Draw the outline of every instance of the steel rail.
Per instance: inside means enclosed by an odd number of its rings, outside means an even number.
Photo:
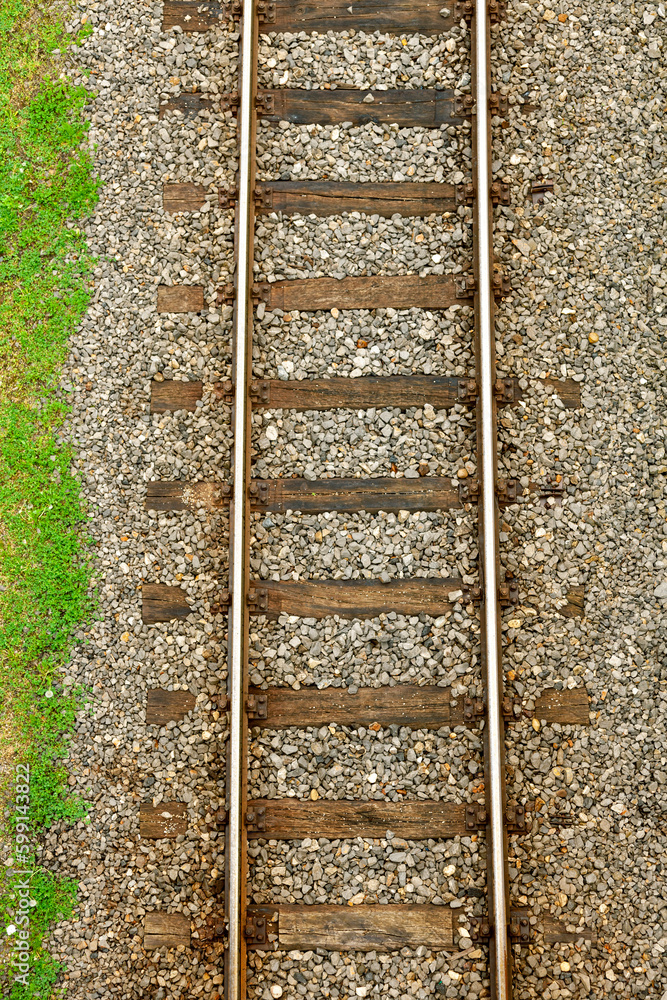
[[[247,620],[247,497],[250,445],[250,414],[248,388],[253,315],[251,294],[254,241],[254,213],[255,65],[257,26],[255,0],[243,0],[237,138],[239,162],[236,219],[236,274],[233,352],[233,379],[235,388],[233,422],[233,498],[230,511],[230,543],[229,586],[231,598],[228,622],[228,684],[230,715],[230,731],[227,767],[227,800],[228,818],[226,844],[227,960],[226,969],[226,1000],[243,1000],[245,993],[245,945],[244,934],[245,912],[244,806],[246,717],[245,712]]]
[[[233,422],[233,499],[230,511],[230,594],[228,653],[230,734],[227,769],[226,907],[227,931],[226,1000],[245,1000],[245,750],[247,721],[245,716],[248,564],[248,492],[250,441],[250,412],[248,392],[252,319],[252,280],[254,213],[254,162],[257,24],[255,0],[243,0],[238,121],[239,170],[236,221],[236,276],[233,357],[235,396]],[[511,1000],[507,859],[505,826],[503,686],[500,651],[499,566],[496,495],[496,406],[494,396],[495,360],[494,303],[492,289],[492,221],[490,197],[489,83],[489,24],[487,0],[477,0],[473,46],[475,106],[475,257],[477,282],[476,319],[478,402],[478,463],[480,478],[479,526],[483,590],[482,639],[487,699],[486,761],[489,851],[489,915],[493,933],[491,948],[491,974],[494,1000]]]
[[[499,553],[496,498],[496,406],[494,394],[495,360],[494,300],[492,286],[493,243],[492,238],[490,119],[489,103],[490,91],[489,39],[490,25],[487,0],[477,0],[474,18],[475,114],[475,222],[477,285],[477,315],[476,319],[478,380],[478,464],[480,484],[479,522],[483,592],[482,601],[482,633],[487,703],[485,743],[487,786],[489,873],[488,895],[490,924],[492,929],[491,954],[491,976],[494,1000],[511,1000],[511,959],[507,883],[507,858],[505,824],[504,723],[502,711],[503,683],[500,649],[501,627],[499,600]]]

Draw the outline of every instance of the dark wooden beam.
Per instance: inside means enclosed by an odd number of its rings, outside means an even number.
[[[404,216],[423,216],[456,212],[459,204],[472,201],[471,197],[466,197],[466,188],[461,185],[457,199],[457,188],[451,184],[431,182],[408,182],[362,183],[322,181],[271,181],[256,183],[256,214],[263,214],[280,211],[286,214],[299,213],[303,215],[329,216],[355,211],[387,217],[397,214]]]
[[[597,942],[597,934],[588,928],[578,928],[574,931],[567,931],[567,922],[548,916],[541,916],[545,944],[551,944],[566,943],[571,944],[580,941],[585,941],[593,944]]]
[[[339,124],[347,121],[355,125],[370,123],[392,123],[401,127],[434,128],[450,124],[461,124],[471,113],[455,114],[456,99],[452,91],[431,89],[363,90],[356,89],[314,90],[287,89],[258,90],[262,120],[271,122],[285,121],[296,124]]]
[[[139,813],[140,827],[140,836],[147,839],[174,839],[178,836],[186,834],[188,829],[187,808],[186,803],[172,802],[163,802],[155,808],[150,802],[145,802],[140,805]]]
[[[196,409],[196,402],[202,398],[203,388],[203,382],[188,382],[166,379],[162,381],[152,380],[151,385],[151,403],[150,408],[151,412],[156,413],[184,410],[192,412]]]
[[[199,286],[159,286],[157,297],[157,313],[176,313],[199,312],[204,309],[204,289]]]
[[[335,307],[342,309],[414,308],[433,309],[446,309],[453,305],[472,305],[472,296],[458,298],[453,275],[404,275],[400,276],[367,276],[342,278],[315,278],[280,280],[273,282],[260,283],[254,287],[269,310],[275,309],[305,311],[329,310]]]
[[[567,600],[567,604],[557,609],[557,613],[565,617],[572,618],[580,618],[584,617],[585,605],[585,587],[582,585],[578,585],[571,588],[566,595]]]
[[[452,578],[413,578],[391,580],[385,584],[379,580],[319,580],[293,581],[251,580],[250,595],[257,603],[250,605],[251,613],[265,614],[272,618],[283,613],[304,617],[319,618],[337,615],[344,618],[372,618],[391,611],[407,615],[429,614],[436,617],[452,607],[449,598],[450,593],[467,590],[460,580]]]
[[[188,183],[163,184],[163,207],[165,212],[172,213],[199,211],[206,203],[206,188],[199,185]]]
[[[450,906],[426,904],[354,905],[302,905],[250,906],[247,911],[249,919],[264,918],[267,924],[269,943],[260,946],[249,943],[248,947],[259,947],[263,950],[314,950],[318,948],[335,951],[396,951],[405,947],[414,949],[420,946],[436,951],[448,950],[453,944],[453,914]]]
[[[144,506],[146,510],[195,510],[203,508],[214,511],[228,506],[231,493],[230,487],[226,484],[221,483],[201,482],[191,484],[182,481],[172,482],[159,482],[147,483],[146,496]]]
[[[577,688],[560,690],[552,689],[546,689],[535,701],[535,708],[532,713],[533,717],[548,724],[555,722],[564,725],[590,725],[590,710],[588,693],[584,687],[575,687]]]
[[[215,105],[211,98],[206,98],[200,93],[183,93],[176,96],[159,106],[159,119],[163,118],[166,113],[170,111],[176,111],[181,113],[185,119],[192,120],[196,118],[201,111],[214,110]]]
[[[324,33],[331,31],[339,32],[351,29],[356,31],[394,33],[418,33],[432,35],[451,30],[458,22],[454,3],[445,6],[432,0],[387,0],[383,4],[373,0],[359,0],[351,4],[344,0],[327,0],[326,4],[312,0],[275,0],[275,21],[261,23],[260,31],[298,32],[302,31]]]
[[[145,724],[163,726],[172,721],[181,721],[187,715],[194,710],[196,701],[195,696],[188,691],[170,691],[159,688],[147,690]]]
[[[401,725],[417,729],[434,729],[464,725],[477,725],[481,719],[477,714],[466,715],[464,697],[452,695],[451,689],[429,685],[420,687],[401,684],[392,687],[362,688],[353,693],[339,687],[328,687],[321,690],[314,687],[304,687],[297,691],[285,687],[251,688],[249,694],[266,702],[266,715],[263,719],[253,715],[250,721],[251,726],[273,729],[315,727],[332,724],[367,727],[377,724],[382,726]],[[547,689],[536,700],[531,717],[551,723],[566,725],[589,725],[589,695],[584,687],[561,690]]]
[[[190,948],[190,918],[180,913],[169,914],[161,912],[154,912],[145,914],[144,923],[144,933],[143,946],[148,952],[162,947],[173,948],[181,946]]]
[[[557,394],[566,409],[578,409],[581,405],[581,385],[572,379],[564,379],[548,378],[546,379],[540,379],[537,384],[541,383],[549,389],[551,393]]]
[[[229,18],[229,5],[222,3],[217,0],[166,0],[163,4],[163,15],[162,30],[167,31],[179,26],[186,33],[204,32],[218,26]]]
[[[404,409],[429,404],[435,409],[449,408],[461,403],[459,388],[466,380],[446,376],[415,375],[411,376],[364,376],[357,378],[346,377],[322,379],[284,380],[266,380],[254,383],[259,388],[252,400],[253,408],[308,410],[324,410],[338,408],[377,408],[395,407]]]
[[[249,800],[248,811],[255,817],[255,822],[248,825],[248,836],[253,839],[302,839],[307,837],[348,838],[360,837],[383,838],[390,829],[396,836],[409,840],[438,839],[466,835],[465,806],[451,803],[415,801],[398,802],[378,801],[303,801],[292,798],[266,800]]]
[[[251,689],[250,695],[267,697],[268,713],[265,719],[252,718],[250,725],[273,729],[329,725],[333,724],[368,727],[377,723],[383,726],[398,724],[415,728],[435,729],[461,723],[463,719],[463,699],[453,700],[450,689],[432,686],[420,687],[400,684],[393,687],[363,688],[351,694],[346,688],[330,687],[320,690],[314,687],[304,687],[297,691],[282,687],[272,687],[268,689]]]
[[[458,490],[451,485],[451,480],[444,477],[421,477],[414,479],[399,478],[306,480],[302,479],[258,480],[253,481],[254,495],[251,499],[251,510],[281,512],[288,510],[316,513],[331,511],[349,512],[363,510],[369,512],[406,510],[413,511],[428,511],[447,510],[461,507]]]
[[[340,32],[351,29],[364,32],[439,34],[450,30],[459,23],[454,3],[446,7],[432,0],[387,0],[381,5],[375,0],[359,0],[351,5],[345,0],[329,0],[326,4],[296,0],[275,0],[270,20],[260,17],[260,29],[261,33],[284,32]],[[212,0],[164,0],[162,31],[179,27],[186,33],[204,32],[232,20],[231,4]]]
[[[145,624],[152,624],[185,618],[193,612],[186,600],[186,594],[180,587],[157,584],[143,584],[142,589],[142,619]]]

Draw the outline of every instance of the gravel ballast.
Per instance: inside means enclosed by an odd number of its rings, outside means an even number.
[[[667,19],[663,5],[618,3],[573,8],[515,1],[491,39],[494,81],[510,100],[510,114],[493,129],[493,173],[510,184],[512,204],[496,211],[495,251],[512,279],[512,293],[497,309],[498,371],[521,379],[522,406],[501,411],[499,474],[521,479],[525,498],[500,513],[502,561],[519,578],[521,604],[504,615],[506,677],[530,711],[543,689],[585,685],[591,700],[591,726],[569,728],[527,717],[507,730],[508,794],[534,806],[532,832],[509,843],[512,895],[536,917],[533,940],[515,956],[515,994],[523,1000],[613,996],[665,1000],[667,981],[665,667],[667,580],[665,361],[664,47]],[[224,867],[224,836],[210,827],[224,800],[226,719],[211,698],[226,680],[226,620],[210,608],[227,579],[227,517],[203,508],[169,514],[143,510],[147,482],[229,479],[231,411],[212,394],[213,383],[230,375],[231,309],[217,305],[215,290],[233,274],[233,215],[218,207],[218,187],[231,187],[237,167],[235,122],[212,107],[189,119],[158,106],[193,87],[210,97],[235,89],[238,34],[224,26],[200,35],[161,31],[161,4],[80,4],[71,25],[86,17],[95,30],[72,57],[75,79],[91,90],[91,147],[103,186],[99,205],[84,229],[97,260],[92,304],[72,345],[62,384],[73,411],[65,430],[89,503],[101,617],[80,640],[63,682],[88,687],[93,699],[77,723],[68,763],[71,787],[91,803],[90,821],[47,833],[40,863],[79,882],[80,910],[50,938],[53,955],[67,964],[66,996],[165,1000],[223,996],[222,946],[144,951],[143,914],[154,909],[190,914],[193,932],[222,904],[211,887]],[[252,619],[249,680],[262,687],[452,685],[458,697],[481,694],[477,612],[456,602],[439,617],[386,615],[373,620]],[[342,726],[252,733],[249,796],[390,798],[397,792],[461,803],[481,796],[481,730],[409,731],[399,725],[374,732]],[[485,836],[405,843],[389,834],[380,840],[252,842],[249,893],[254,902],[430,902],[455,908],[455,921],[484,910]],[[453,483],[476,473],[473,415],[465,409],[258,413],[252,418],[257,476],[447,476]],[[279,379],[423,373],[461,376],[472,371],[472,310],[345,310],[290,314],[258,308],[255,375]],[[271,579],[459,574],[477,582],[474,508],[424,515],[272,515],[253,518],[253,575]],[[389,219],[358,213],[331,218],[265,216],[257,221],[257,278],[446,273],[467,266],[471,251],[470,209],[445,218]],[[467,182],[471,177],[470,127],[311,126],[259,123],[258,168],[260,179]],[[252,953],[249,964],[250,997],[488,997],[487,950],[472,945],[464,930],[450,953]],[[470,89],[467,28],[440,39],[374,34],[261,36],[262,86]],[[140,587],[143,581],[181,586],[193,611],[187,620],[149,627],[142,624]],[[173,842],[138,838],[138,803],[187,802],[189,831]],[[196,710],[164,730],[145,725],[145,691],[158,686],[195,694]],[[204,382],[195,412],[149,414],[152,378]],[[161,284],[204,285],[205,309],[198,315],[157,315],[156,290]],[[162,184],[188,181],[205,187],[207,204],[200,212],[171,217],[162,208]],[[581,386],[582,408],[569,410],[544,387],[545,378],[573,378]],[[553,945],[543,938],[546,918],[592,933],[597,940]],[[562,503],[541,503],[527,488],[551,475],[564,485]],[[585,586],[584,618],[560,615],[569,590]],[[534,206],[529,183],[552,178],[554,191]]]

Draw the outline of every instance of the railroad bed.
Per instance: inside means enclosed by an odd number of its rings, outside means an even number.
[[[312,7],[286,0],[243,9],[175,1],[128,31],[128,50],[148,31],[153,47],[135,56],[132,112],[99,158],[133,207],[135,229],[123,228],[124,198],[92,221],[90,242],[119,251],[118,270],[99,268],[97,298],[73,352],[74,434],[91,483],[102,451],[86,424],[92,399],[105,426],[107,475],[90,492],[101,505],[100,561],[111,569],[103,590],[104,623],[92,634],[98,659],[79,655],[71,672],[94,679],[107,722],[105,752],[73,750],[105,805],[89,864],[107,872],[106,917],[92,900],[76,930],[117,965],[103,982],[83,969],[80,995],[268,997],[327,996],[662,996],[667,982],[656,966],[664,835],[644,788],[658,801],[664,726],[656,711],[665,683],[653,652],[663,610],[660,577],[638,598],[630,557],[635,516],[653,548],[664,527],[661,453],[619,487],[599,453],[612,455],[627,413],[659,428],[660,356],[636,296],[660,300],[665,283],[611,273],[609,297],[589,291],[590,245],[567,215],[576,180],[564,162],[573,132],[534,77],[514,88],[507,61],[532,48],[522,72],[557,41],[573,43],[590,20],[583,10],[436,7],[429,3]],[[626,351],[644,364],[628,394],[607,400],[603,379]],[[598,178],[579,217],[591,232],[632,193],[621,189],[610,202]],[[634,779],[625,760],[634,741],[653,743],[652,757],[638,759]],[[649,145],[654,107],[648,94],[637,118]],[[101,88],[119,69],[110,58],[94,65]],[[597,347],[625,305],[618,343]],[[628,670],[645,716],[633,710],[620,668]],[[118,362],[118,374],[94,371],[101,351]],[[660,243],[646,222],[642,255]],[[644,864],[654,873],[655,888],[638,884]],[[540,160],[529,151],[544,132]],[[607,759],[624,759],[621,779]],[[621,916],[629,897],[636,920]]]

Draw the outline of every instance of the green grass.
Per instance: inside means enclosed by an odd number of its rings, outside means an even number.
[[[87,152],[81,149],[87,128],[83,111],[88,94],[62,79],[62,52],[91,31],[86,25],[77,39],[65,34],[62,17],[63,5],[52,6],[49,0],[0,0],[0,588],[0,692],[3,762],[30,764],[30,805],[27,817],[28,844],[34,845],[42,830],[57,820],[74,820],[85,815],[85,804],[71,798],[63,762],[81,694],[62,687],[61,667],[67,662],[75,631],[92,618],[93,606],[89,590],[90,568],[86,549],[85,518],[79,483],[70,473],[71,451],[57,441],[68,410],[57,387],[69,339],[88,303],[91,258],[78,225],[94,208],[98,191]],[[31,967],[27,983],[13,982],[4,956],[4,995],[13,1000],[50,997],[60,969],[42,945],[48,926],[72,912],[75,887],[36,866],[34,850],[20,856],[31,871]],[[17,903],[11,878],[5,874],[0,889],[0,917],[7,924]],[[17,849],[18,828],[11,820],[13,801],[5,788],[5,834]]]
[[[72,916],[76,898],[76,881],[56,877],[42,868],[37,867],[32,856],[28,861],[29,875],[6,879],[0,899],[0,915],[7,924],[16,917],[19,897],[12,887],[24,882],[29,882],[31,900],[35,903],[30,908],[30,933],[29,942],[31,958],[29,971],[25,974],[21,968],[15,969],[6,985],[10,992],[5,994],[9,1000],[45,1000],[53,995],[53,989],[65,967],[50,956],[40,945],[53,923]],[[15,940],[16,932],[8,936],[8,940]],[[17,974],[23,978],[14,979]]]

